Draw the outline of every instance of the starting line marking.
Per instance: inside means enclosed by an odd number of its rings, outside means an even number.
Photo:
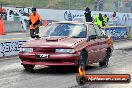
[[[4,39],[0,39],[0,41],[4,41],[13,40],[18,40],[27,39],[31,39],[31,37],[26,37],[28,38],[12,38]]]

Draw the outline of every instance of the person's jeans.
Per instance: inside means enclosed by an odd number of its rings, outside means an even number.
[[[35,28],[37,29],[30,29],[30,34],[31,38],[35,38],[35,34],[38,34],[39,32],[39,27]]]

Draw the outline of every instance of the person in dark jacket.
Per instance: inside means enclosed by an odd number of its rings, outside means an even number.
[[[87,7],[85,10],[84,16],[85,15],[86,22],[92,22],[92,18],[90,9]]]

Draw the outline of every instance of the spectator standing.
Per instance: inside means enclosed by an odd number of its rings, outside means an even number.
[[[118,12],[119,10],[119,0],[115,0],[114,3],[115,7],[115,11]]]
[[[101,13],[98,13],[100,14],[96,16],[95,21],[97,25],[101,28],[103,25],[104,27],[104,21],[103,17]]]
[[[97,11],[98,1],[99,0],[94,0],[94,4],[93,2],[94,6],[94,11]]]
[[[114,26],[118,26],[118,22],[117,13],[115,12],[114,11],[111,19],[112,19],[112,25]]]
[[[119,7],[120,11],[123,11],[123,0],[119,0]]]
[[[29,20],[30,28],[30,34],[31,38],[35,38],[35,34],[38,34],[39,32],[39,26],[40,22],[41,18],[40,20],[40,15],[37,13],[36,8],[32,8],[32,15],[29,16]]]
[[[92,22],[92,19],[91,12],[89,8],[88,6],[85,10],[84,16],[85,15],[86,22]]]
[[[109,18],[109,17],[105,14],[103,18],[104,22],[104,26],[108,26]]]
[[[128,10],[130,5],[129,2],[129,0],[124,0],[125,9],[125,13],[126,12],[130,11]]]
[[[104,5],[104,0],[99,0],[99,11],[103,11]]]
[[[132,1],[130,1],[130,13],[132,13]]]

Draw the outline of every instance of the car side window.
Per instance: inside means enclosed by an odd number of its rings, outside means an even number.
[[[95,31],[96,29],[97,36],[102,38],[103,36],[104,38],[104,34],[102,30],[100,29],[99,28],[97,25],[94,25]]]
[[[89,36],[93,35],[97,35],[93,25],[91,23],[88,28],[88,34]]]

